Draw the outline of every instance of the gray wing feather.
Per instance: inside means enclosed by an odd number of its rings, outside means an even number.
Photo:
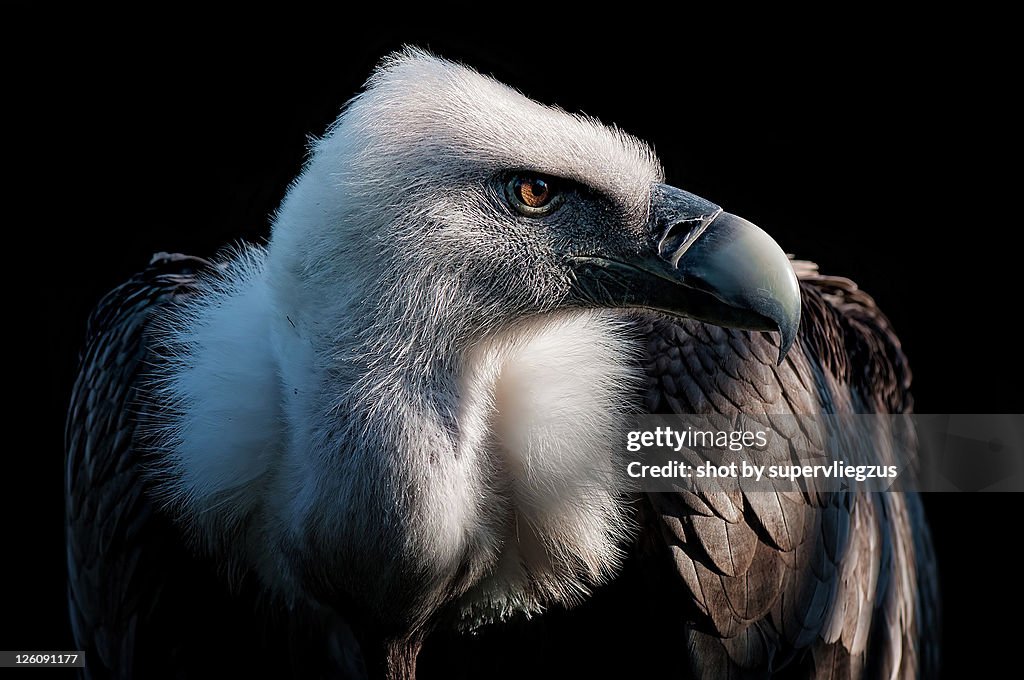
[[[86,346],[80,361],[82,367],[73,390],[66,429],[66,510],[69,607],[74,637],[85,652],[89,672],[97,676],[118,675],[129,678],[137,672],[133,650],[139,646],[140,621],[148,620],[161,596],[162,583],[146,576],[158,554],[146,549],[157,535],[152,506],[140,480],[141,462],[132,449],[136,417],[131,408],[137,401],[137,380],[145,353],[143,334],[149,311],[187,291],[196,268],[205,267],[205,262],[179,256],[157,256],[147,272],[135,277],[107,295],[89,319]]]
[[[244,675],[284,677],[365,677],[358,645],[346,623],[337,618],[288,607],[271,599],[251,578],[243,577],[230,588],[222,564],[190,547],[184,533],[153,500],[144,470],[147,462],[134,434],[148,407],[138,392],[156,357],[147,350],[147,328],[155,308],[173,304],[194,293],[198,273],[213,266],[204,260],[178,255],[158,255],[145,270],[107,295],[90,318],[86,345],[70,405],[66,431],[66,513],[69,610],[76,643],[84,652],[88,678],[239,677]]]

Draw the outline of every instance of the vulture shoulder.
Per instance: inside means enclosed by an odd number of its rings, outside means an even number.
[[[212,268],[208,262],[194,257],[161,254],[154,257],[148,268],[106,295],[91,316],[66,424],[66,517],[69,609],[75,640],[85,654],[87,677],[149,678],[180,677],[192,672],[229,677],[267,672],[276,677],[318,677],[327,668],[348,670],[346,677],[361,677],[358,650],[344,621],[324,620],[303,610],[276,615],[257,585],[244,578],[236,578],[232,588],[213,560],[198,556],[177,524],[152,499],[144,448],[137,445],[136,427],[150,409],[139,393],[158,358],[149,347],[147,331],[156,309],[181,302],[194,293],[198,277]]]
[[[720,490],[647,494],[642,507],[643,519],[663,540],[693,609],[686,633],[690,669],[696,677],[763,677],[786,668],[797,677],[829,678],[860,677],[910,678],[934,673],[937,662],[932,633],[937,621],[930,541],[917,495],[909,493],[746,492],[724,484]],[[646,410],[652,413],[745,415],[766,424],[776,415],[835,413],[898,413],[910,410],[910,370],[889,323],[871,298],[846,279],[823,276],[809,263],[795,262],[804,297],[799,340],[779,367],[777,338],[772,334],[731,330],[695,322],[647,317]],[[776,426],[767,455],[785,455],[792,440],[816,436],[797,427],[783,433]],[[867,449],[859,454],[873,461],[885,453]],[[870,442],[854,441],[849,446],[871,446]]]

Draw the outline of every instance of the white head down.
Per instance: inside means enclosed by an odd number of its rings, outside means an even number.
[[[695,196],[664,185],[661,168],[648,147],[614,128],[540,104],[470,69],[411,49],[386,59],[312,152],[277,214],[269,246],[236,252],[191,301],[163,313],[153,337],[168,360],[150,391],[162,414],[155,428],[163,491],[204,547],[259,575],[270,590],[288,599],[348,610],[395,631],[426,626],[439,611],[454,609],[472,623],[579,598],[617,569],[630,524],[613,460],[620,428],[637,392],[636,343],[620,310],[647,308],[734,326],[779,329],[790,343],[800,311],[795,279],[782,251],[756,227]]]

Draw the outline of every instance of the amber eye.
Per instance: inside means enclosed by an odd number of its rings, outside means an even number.
[[[536,208],[541,208],[548,202],[551,196],[551,190],[550,186],[546,180],[539,178],[517,178],[515,185],[515,193],[517,198],[529,207]]]
[[[511,204],[520,212],[529,216],[537,216],[551,211],[557,206],[559,197],[550,180],[536,175],[520,175],[512,178],[508,185]]]

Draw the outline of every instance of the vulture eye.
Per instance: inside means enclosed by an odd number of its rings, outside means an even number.
[[[510,180],[507,187],[510,202],[515,209],[526,216],[539,216],[548,213],[556,208],[561,202],[561,197],[554,186],[552,180],[536,175],[517,175]]]

